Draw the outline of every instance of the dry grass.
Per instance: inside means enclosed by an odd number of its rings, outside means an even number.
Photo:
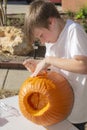
[[[0,99],[2,99],[13,96],[18,95],[18,90],[5,90],[1,89],[0,92]]]

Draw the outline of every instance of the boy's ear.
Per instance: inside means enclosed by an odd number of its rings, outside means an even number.
[[[49,19],[49,28],[52,28],[55,24],[55,18],[51,17]]]
[[[49,24],[54,24],[55,22],[55,18],[51,17],[49,19]]]

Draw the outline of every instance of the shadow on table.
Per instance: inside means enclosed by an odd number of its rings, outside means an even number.
[[[1,127],[8,123],[9,121],[8,120],[4,118],[0,118],[0,127]]]

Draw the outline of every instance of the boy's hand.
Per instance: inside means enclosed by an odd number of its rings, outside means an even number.
[[[25,60],[23,63],[23,64],[26,68],[28,71],[33,72],[34,72],[38,62],[37,61],[32,59],[27,59],[29,60]]]
[[[50,65],[46,63],[45,59],[43,60],[38,63],[34,72],[31,76],[32,77],[34,77],[38,75],[41,71],[45,70],[46,71],[49,66]]]

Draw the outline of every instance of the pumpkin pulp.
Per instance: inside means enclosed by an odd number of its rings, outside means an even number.
[[[27,101],[30,106],[35,110],[41,110],[42,109],[47,105],[48,101],[46,97],[46,96],[43,95],[37,92],[33,92],[28,98]]]
[[[34,116],[42,115],[44,111],[46,111],[48,109],[49,105],[48,99],[45,94],[44,96],[42,93],[36,92],[32,92],[32,93],[26,96],[25,100],[26,104],[25,102],[26,109],[30,112],[28,113],[32,113],[30,114]],[[27,103],[28,105],[29,106],[26,105]]]

